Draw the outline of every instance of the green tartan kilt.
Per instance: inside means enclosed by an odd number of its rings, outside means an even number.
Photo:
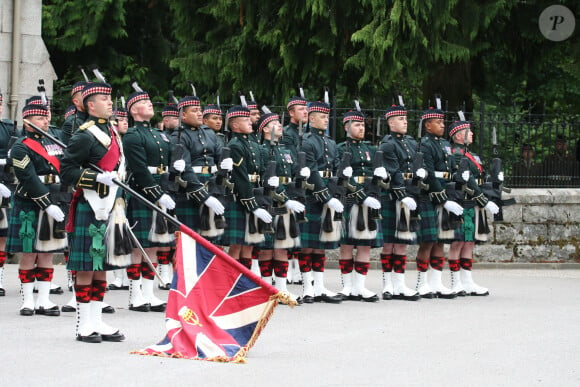
[[[471,207],[472,208],[464,208],[463,217],[463,223],[459,227],[455,229],[454,233],[454,237],[455,241],[471,242],[475,241],[475,208]]]
[[[349,234],[349,229],[350,213],[352,206],[352,204],[345,207],[344,216],[342,238],[341,236],[340,244],[348,245],[361,246],[370,246],[374,248],[383,246],[382,225],[380,220],[375,220],[377,227],[377,234],[376,238],[372,239],[359,239],[351,238]]]
[[[140,200],[136,199],[129,194],[127,194],[127,213],[126,215],[129,223],[132,227],[133,232],[141,244],[143,248],[160,247],[173,246],[175,242],[166,243],[156,242],[149,241],[149,233],[152,225],[153,217],[153,211],[145,206]]]
[[[179,193],[173,196],[176,202],[175,215],[178,219],[180,221],[193,230],[199,232],[200,217],[199,208],[192,199],[188,199],[185,193]]]
[[[396,237],[396,209],[397,201],[386,196],[383,196],[381,202],[382,227],[383,243],[392,243],[412,245],[416,242],[411,240],[406,240],[400,239]]]
[[[74,231],[69,234],[69,244],[70,248],[69,255],[69,259],[67,265],[67,270],[84,271],[107,271],[121,268],[107,264],[105,258],[102,259],[98,258],[96,260],[89,254],[92,243],[92,238],[89,233],[89,228],[92,223],[97,227],[107,224],[107,221],[96,221],[93,210],[85,199],[81,197],[76,208],[74,224]],[[104,242],[106,251],[106,241],[102,241]]]
[[[417,231],[417,243],[423,243],[438,242],[438,217],[436,209],[428,197],[421,197],[418,202],[419,213],[421,218],[420,223],[420,227]]]
[[[246,211],[239,202],[231,200],[233,201],[229,201],[225,211],[225,215],[227,226],[219,241],[221,245],[227,246],[234,245],[246,245],[245,239],[246,219]]]
[[[320,235],[322,226],[321,222],[323,203],[317,202],[312,203],[307,199],[306,210],[306,216],[309,222],[302,223],[300,228],[301,232],[300,236],[301,242],[301,246],[304,248],[325,249],[323,250],[336,249],[339,245],[339,241],[333,242],[320,242]]]
[[[7,224],[7,228],[0,228],[0,237],[6,237],[8,234],[8,229],[10,224],[11,208],[9,207],[3,207],[1,208],[0,209],[0,216],[4,216],[6,220]]]
[[[20,252],[29,253],[34,253],[38,252],[35,247],[36,236],[39,218],[40,209],[34,201],[13,197],[11,204],[12,206],[8,220],[7,239],[5,251],[9,253],[16,253]],[[20,235],[20,231],[22,224],[20,217],[21,212],[27,213],[34,212],[34,218],[31,223],[31,228],[33,231],[30,236],[32,239],[32,249],[26,248],[23,242],[23,236]],[[59,249],[52,251],[43,251],[43,253],[50,252],[62,252],[64,249]]]

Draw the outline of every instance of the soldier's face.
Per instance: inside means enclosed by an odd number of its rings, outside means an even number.
[[[319,129],[326,129],[328,126],[329,118],[328,114],[323,113],[319,112],[314,112],[309,115],[309,122],[312,127]]]
[[[229,122],[233,132],[247,134],[254,132],[253,131],[252,125],[251,121],[249,117],[235,117]]]
[[[175,129],[178,125],[179,121],[177,117],[173,116],[166,116],[164,117],[163,118],[163,125],[164,129],[170,130],[171,129]]]
[[[49,121],[47,116],[42,116],[36,115],[34,116],[30,116],[26,118],[30,122],[44,131],[47,132],[49,127]],[[35,130],[26,128],[27,129],[32,132]]]
[[[137,120],[148,121],[154,116],[154,112],[153,105],[149,99],[145,99],[134,103],[131,107],[131,113],[133,117]]]
[[[301,121],[304,126],[307,123],[308,119],[307,107],[304,105],[294,105],[289,112],[290,117],[292,122],[298,125]]]
[[[72,102],[77,109],[78,110],[84,111],[84,107],[83,103],[82,94],[81,92],[76,92],[71,98]]]
[[[350,124],[350,128],[348,122],[345,126],[345,128],[352,139],[356,140],[360,140],[364,139],[365,130],[365,126],[363,122],[359,121],[351,121]]]
[[[188,106],[183,109],[182,116],[182,122],[193,127],[197,127],[201,126],[203,122],[203,118],[202,111],[200,106]]]
[[[408,125],[406,116],[393,116],[395,117],[390,117],[387,121],[391,132],[399,133],[402,134],[406,134],[407,132],[407,125]]]
[[[252,124],[256,123],[259,120],[260,116],[260,110],[256,109],[251,109],[250,112],[250,119]]]
[[[98,118],[108,119],[112,114],[112,109],[113,103],[110,95],[106,94],[97,94],[87,103],[90,114]]]
[[[264,129],[264,134],[266,139],[270,139],[272,138],[271,133],[273,133],[274,139],[276,141],[278,141],[281,137],[283,133],[283,128],[279,120],[274,120],[269,123]]]
[[[119,134],[123,135],[127,132],[128,128],[128,119],[126,118],[117,118],[117,130]]]
[[[219,131],[221,129],[222,125],[222,119],[221,115],[215,114],[210,114],[203,118],[203,123],[210,128],[215,131]]]
[[[440,137],[443,135],[445,127],[444,124],[444,120],[442,119],[438,119],[432,118],[425,122],[425,127],[428,133],[430,133],[436,136]]]

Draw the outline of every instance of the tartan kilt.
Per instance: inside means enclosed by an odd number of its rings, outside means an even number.
[[[180,221],[193,230],[199,232],[200,217],[200,213],[199,206],[196,205],[192,199],[189,199],[185,193],[179,193],[173,196],[176,203],[175,211],[175,215],[178,219]]]
[[[150,231],[152,226],[153,218],[153,211],[145,206],[140,200],[136,199],[127,193],[126,195],[127,205],[127,218],[132,228],[133,232],[141,244],[143,248],[162,247],[172,246],[176,243],[173,241],[165,243],[151,241],[149,238]]]
[[[466,242],[471,242],[475,241],[475,207],[469,208],[464,208],[463,217],[463,223],[459,227],[455,229],[454,233],[454,237],[455,241]]]
[[[245,239],[246,217],[247,211],[243,208],[241,204],[236,201],[230,201],[226,207],[225,215],[227,226],[219,241],[223,246],[238,245],[246,245]]]
[[[67,263],[67,270],[83,271],[107,271],[122,268],[107,264],[105,257],[103,260],[102,265],[99,270],[95,270],[95,265],[101,265],[101,262],[95,262],[89,253],[92,242],[92,238],[89,233],[89,228],[92,223],[99,228],[102,225],[107,225],[107,221],[97,221],[93,211],[88,202],[81,196],[77,204],[74,222],[74,231],[69,234],[69,259]],[[104,243],[106,249],[106,240]]]
[[[300,238],[302,248],[325,249],[323,250],[336,249],[339,245],[339,241],[333,242],[321,242],[320,237],[322,226],[321,221],[322,215],[323,203],[317,202],[319,201],[313,203],[307,200],[306,209],[306,216],[309,222],[302,223],[300,226],[301,231]]]
[[[5,251],[9,253],[16,253],[20,252],[29,253],[35,253],[40,252],[35,248],[35,244],[37,236],[40,209],[34,201],[13,197],[11,204],[12,206],[8,220],[7,239]],[[34,219],[31,225],[34,231],[34,239],[32,243],[32,251],[24,251],[24,247],[22,242],[22,238],[19,234],[22,223],[20,219],[20,215],[21,211],[34,213]],[[42,253],[61,252],[65,249],[57,249],[50,251],[42,251]]]
[[[419,213],[421,217],[419,230],[416,231],[417,239],[418,243],[438,242],[438,215],[435,207],[427,196],[419,198],[418,203]]]
[[[415,245],[417,241],[400,239],[396,237],[397,219],[396,214],[396,210],[397,200],[383,195],[381,202],[382,228],[383,243],[391,243],[411,245]]]
[[[7,207],[0,207],[0,212],[1,212],[0,216],[3,220],[0,220],[0,237],[6,237],[8,234],[8,228],[10,224],[11,208]]]
[[[382,226],[382,222],[379,220],[374,220],[377,224],[377,229],[376,238],[372,239],[357,239],[350,237],[349,232],[350,213],[352,208],[352,204],[350,204],[345,207],[344,216],[343,214],[344,220],[343,224],[344,224],[342,236],[340,242],[341,245],[368,246],[374,248],[383,246]]]

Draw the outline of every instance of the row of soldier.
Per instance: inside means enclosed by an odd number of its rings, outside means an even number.
[[[415,301],[421,298],[453,298],[463,295],[488,295],[488,290],[476,284],[471,277],[474,243],[485,241],[489,232],[486,211],[495,215],[500,209],[483,190],[485,175],[480,158],[467,149],[473,135],[468,121],[455,121],[448,130],[454,145],[444,139],[444,111],[431,108],[422,115],[419,142],[407,135],[406,107],[401,103],[386,110],[389,133],[377,147],[365,142],[364,116],[358,109],[346,113],[343,119],[346,141],[338,145],[326,135],[330,106],[325,102],[308,102],[304,97],[292,97],[286,106],[291,122],[283,129],[279,116],[271,112],[261,114],[254,102],[231,107],[226,113],[224,130],[220,131],[222,113],[218,105],[207,105],[203,111],[198,97],[189,95],[163,109],[164,132],[149,123],[155,112],[148,94],[139,89],[128,97],[126,108],[113,111],[110,86],[103,81],[75,83],[70,94],[75,107],[69,111],[57,140],[48,133],[50,111],[42,98],[30,100],[23,109],[23,133],[2,160],[14,171],[15,185],[11,193],[9,178],[0,188],[0,195],[12,201],[3,208],[7,253],[22,253],[19,270],[23,300],[20,315],[59,315],[59,308],[49,299],[53,253],[64,251],[75,295],[65,310],[77,310],[76,339],[85,342],[122,341],[125,335],[102,321],[107,270],[116,270],[112,289],[123,288],[123,269],[129,282],[129,309],[136,311],[165,311],[165,302],[154,294],[155,266],[162,276],[161,287],[168,287],[175,235],[173,225],[145,204],[143,198],[219,245],[227,247],[229,255],[250,269],[255,258],[262,278],[286,292],[289,270],[289,261],[297,263],[303,293],[294,297],[300,303],[339,303],[345,300],[379,301],[379,296],[367,288],[366,277],[369,269],[371,248],[382,248],[380,256],[383,274],[382,298]],[[337,293],[325,288],[326,250],[338,249],[343,288]],[[417,256],[418,283],[412,290],[405,281],[407,245],[419,244]],[[443,285],[444,243],[449,243],[450,288]],[[119,181],[125,181],[138,195],[119,190]],[[9,138],[15,132],[4,123],[2,135]],[[34,282],[38,284],[38,300],[33,299]]]

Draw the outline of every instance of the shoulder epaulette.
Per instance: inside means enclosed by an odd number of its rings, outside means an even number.
[[[90,127],[96,124],[95,123],[93,120],[91,120],[86,122],[79,127],[79,130],[85,130]]]

